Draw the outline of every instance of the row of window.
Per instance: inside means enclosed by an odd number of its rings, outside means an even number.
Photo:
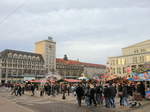
[[[5,63],[17,63],[30,64],[45,64],[43,62],[39,61],[31,61],[19,60],[4,60],[4,59],[0,62]]]
[[[143,49],[134,49],[134,54],[142,53],[146,52],[146,49],[142,48]]]
[[[27,70],[29,69],[23,70],[10,70],[2,69],[2,73],[6,73],[7,71],[8,74],[12,73],[10,74],[18,73],[19,74],[31,72],[29,73],[40,73],[38,72],[42,73],[40,72],[44,73],[46,71],[42,70]]]
[[[2,62],[2,64],[9,65],[15,65],[13,64],[20,65],[32,65],[32,66],[45,65],[42,63],[26,63],[28,62],[24,63],[8,63]]]
[[[81,75],[82,71],[59,71],[59,74],[63,76],[77,76]]]
[[[39,60],[41,58],[39,56],[35,56],[25,55],[14,53],[15,54],[11,53],[7,53],[9,54],[7,55],[9,58],[13,58],[24,59],[35,60]]]
[[[111,65],[126,65],[126,64],[131,64],[131,63],[144,63],[146,61],[144,56],[135,56],[131,58],[130,56],[129,58],[119,58],[119,59],[111,60],[111,62],[110,63]],[[150,57],[149,58],[150,58]],[[149,59],[150,60],[150,59]]]
[[[75,66],[69,66],[57,65],[56,68],[59,69],[83,69],[83,67]]]
[[[112,68],[112,73],[115,74],[122,74],[123,72],[123,74],[127,72],[125,67],[121,68],[122,67],[118,67],[116,68]]]
[[[7,64],[9,65],[3,64],[2,63],[2,67],[9,67],[18,68],[16,67],[21,68],[34,68],[32,69],[36,68],[40,68],[39,69],[44,67],[42,66],[37,66],[25,65],[21,66],[23,65],[19,65],[13,64],[14,65]]]

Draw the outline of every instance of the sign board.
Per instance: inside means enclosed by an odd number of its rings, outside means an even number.
[[[29,80],[35,80],[35,77],[24,77],[24,81]]]
[[[145,94],[146,92],[146,98],[149,99],[150,99],[150,91],[146,91]]]
[[[150,81],[150,72],[147,72],[143,73],[133,73],[131,74],[133,78],[133,80],[138,81]]]

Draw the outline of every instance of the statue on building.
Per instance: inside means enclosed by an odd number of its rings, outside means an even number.
[[[66,54],[64,56],[64,60],[68,61],[68,58]]]

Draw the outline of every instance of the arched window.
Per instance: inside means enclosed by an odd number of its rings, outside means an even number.
[[[28,56],[28,60],[31,60],[31,56]]]
[[[15,53],[14,55],[13,53],[13,58],[17,58],[18,55]]]
[[[8,57],[11,58],[12,58],[12,53],[8,53]]]
[[[19,59],[22,59],[23,58],[21,54],[19,54]]]
[[[37,58],[34,56],[32,56],[32,60],[35,60]]]
[[[27,56],[25,55],[22,57],[25,59],[27,59]]]
[[[40,60],[39,56],[37,56],[36,59],[38,62]]]

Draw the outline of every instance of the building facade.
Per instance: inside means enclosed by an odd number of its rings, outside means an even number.
[[[6,82],[10,80],[31,80],[31,78],[36,79],[45,77],[45,75],[51,72],[57,73],[61,76],[63,77],[67,77],[72,76],[79,77],[82,75],[80,74],[85,74],[91,77],[94,75],[98,74],[105,73],[106,69],[106,66],[97,64],[86,63],[74,60],[69,60],[67,59],[67,55],[65,55],[64,59],[58,58],[56,58],[56,44],[50,36],[48,39],[49,40],[45,40],[37,42],[36,41],[35,48],[35,53],[20,51],[7,49],[1,52],[0,53],[0,82]]]
[[[75,77],[73,76],[77,77],[75,76],[79,77],[81,77],[79,76],[83,73],[84,69],[84,66],[80,64],[80,62],[79,61],[71,60],[67,60],[59,58],[57,58],[56,61],[56,68],[59,74],[63,77],[73,77],[71,76]]]
[[[37,54],[29,52],[18,51],[14,50],[7,49],[1,52],[0,53],[0,81],[2,82],[6,82],[10,80],[24,80],[25,77],[29,77],[38,78],[44,77],[43,74],[45,74],[44,61],[43,57],[39,54]]]
[[[82,74],[85,74],[87,77],[92,78],[94,75],[103,74],[106,72],[106,66],[104,65],[96,64],[86,63],[74,60],[67,60],[59,58],[57,58],[56,61],[57,65],[56,63],[56,68],[59,74],[64,77],[69,76],[67,77],[72,76],[74,76],[81,77]]]
[[[51,37],[49,37],[48,40],[44,40],[42,41],[36,42],[35,47],[35,53],[41,54],[43,56],[45,63],[46,72],[48,73],[51,72],[56,71],[56,41],[55,43]]]
[[[106,73],[106,66],[104,65],[98,64],[84,63],[82,62],[83,67],[84,65],[84,69],[83,73],[89,77],[91,78],[95,76],[101,77],[100,76]]]
[[[120,77],[129,76],[131,72],[135,72],[133,71],[146,63],[149,63],[150,61],[150,40],[146,40],[146,41],[141,42],[127,47],[122,49],[123,56],[122,54],[122,56],[110,57],[108,59],[109,71],[112,75],[113,74],[120,76]]]

